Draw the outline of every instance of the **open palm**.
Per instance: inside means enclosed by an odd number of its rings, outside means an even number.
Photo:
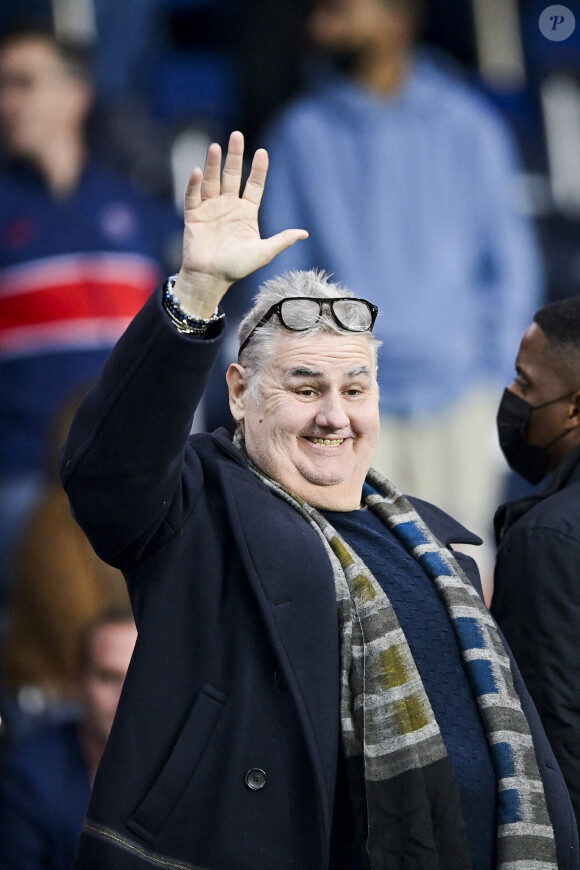
[[[209,147],[204,171],[197,169],[192,173],[185,196],[183,259],[180,276],[190,285],[202,281],[205,288],[212,284],[220,297],[231,283],[244,277],[269,262],[279,253],[307,234],[305,230],[289,229],[266,239],[259,237],[258,214],[268,170],[268,155],[262,148],[255,152],[248,180],[240,197],[244,142],[241,132],[233,132],[230,137],[228,151],[222,172],[220,147],[215,142]]]

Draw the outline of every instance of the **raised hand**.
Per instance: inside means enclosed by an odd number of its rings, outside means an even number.
[[[275,256],[300,239],[307,238],[308,232],[300,229],[288,229],[266,239],[261,239],[258,224],[258,213],[268,170],[268,155],[264,149],[257,150],[253,159],[250,173],[241,196],[240,192],[244,145],[243,135],[239,132],[232,132],[222,173],[221,168],[221,147],[215,142],[208,149],[204,171],[196,167],[191,175],[185,195],[185,220],[182,264],[174,290],[186,308],[200,317],[209,317],[233,282],[244,277],[272,260]]]

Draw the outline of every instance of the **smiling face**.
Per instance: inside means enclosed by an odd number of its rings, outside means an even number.
[[[373,455],[379,430],[378,390],[375,368],[368,339],[365,335],[342,335],[321,332],[305,337],[281,332],[277,338],[273,365],[260,377],[256,399],[247,387],[245,368],[237,364],[231,365],[227,375],[232,414],[243,427],[247,450],[254,463],[269,476],[286,486],[314,506],[338,510],[351,510],[360,507],[361,489]]]

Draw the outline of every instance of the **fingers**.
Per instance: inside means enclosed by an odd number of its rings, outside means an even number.
[[[209,146],[206,157],[206,161],[201,184],[201,194],[202,200],[219,197],[221,190],[221,148],[219,144],[214,142]]]
[[[238,196],[239,192],[243,164],[244,138],[241,132],[235,131],[230,134],[227,153],[222,174],[221,161],[222,154],[220,146],[216,143],[212,143],[208,149],[201,187],[201,200],[216,198],[222,194]]]
[[[202,169],[196,166],[191,175],[185,193],[185,210],[191,209],[199,207],[202,201],[201,190],[203,175]]]
[[[198,208],[204,200],[217,198],[222,194],[239,197],[243,167],[244,139],[242,132],[234,131],[230,136],[227,153],[222,173],[221,164],[222,151],[218,143],[212,143],[208,148],[204,171],[198,168],[194,169],[188,184],[185,197],[186,208]],[[255,151],[249,176],[245,186],[242,198],[259,207],[261,201],[268,170],[268,155],[265,149]]]
[[[243,166],[244,138],[242,134],[238,131],[233,131],[230,136],[227,153],[222,176],[221,187],[221,193],[228,195],[239,196],[240,185]]]
[[[263,195],[268,168],[269,161],[267,151],[262,148],[256,151],[253,159],[250,173],[244,189],[243,198],[259,206]]]

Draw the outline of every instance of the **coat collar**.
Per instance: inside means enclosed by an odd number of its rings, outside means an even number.
[[[530,510],[545,499],[560,491],[572,483],[580,480],[580,448],[577,448],[557,467],[548,479],[544,487],[540,493],[526,496],[504,503],[497,510],[494,517],[494,526],[497,544],[509,528]]]
[[[411,503],[428,527],[444,546],[449,546],[453,544],[471,544],[478,545],[482,544],[482,538],[470,531],[455,519],[433,504],[414,497],[408,497]]]

